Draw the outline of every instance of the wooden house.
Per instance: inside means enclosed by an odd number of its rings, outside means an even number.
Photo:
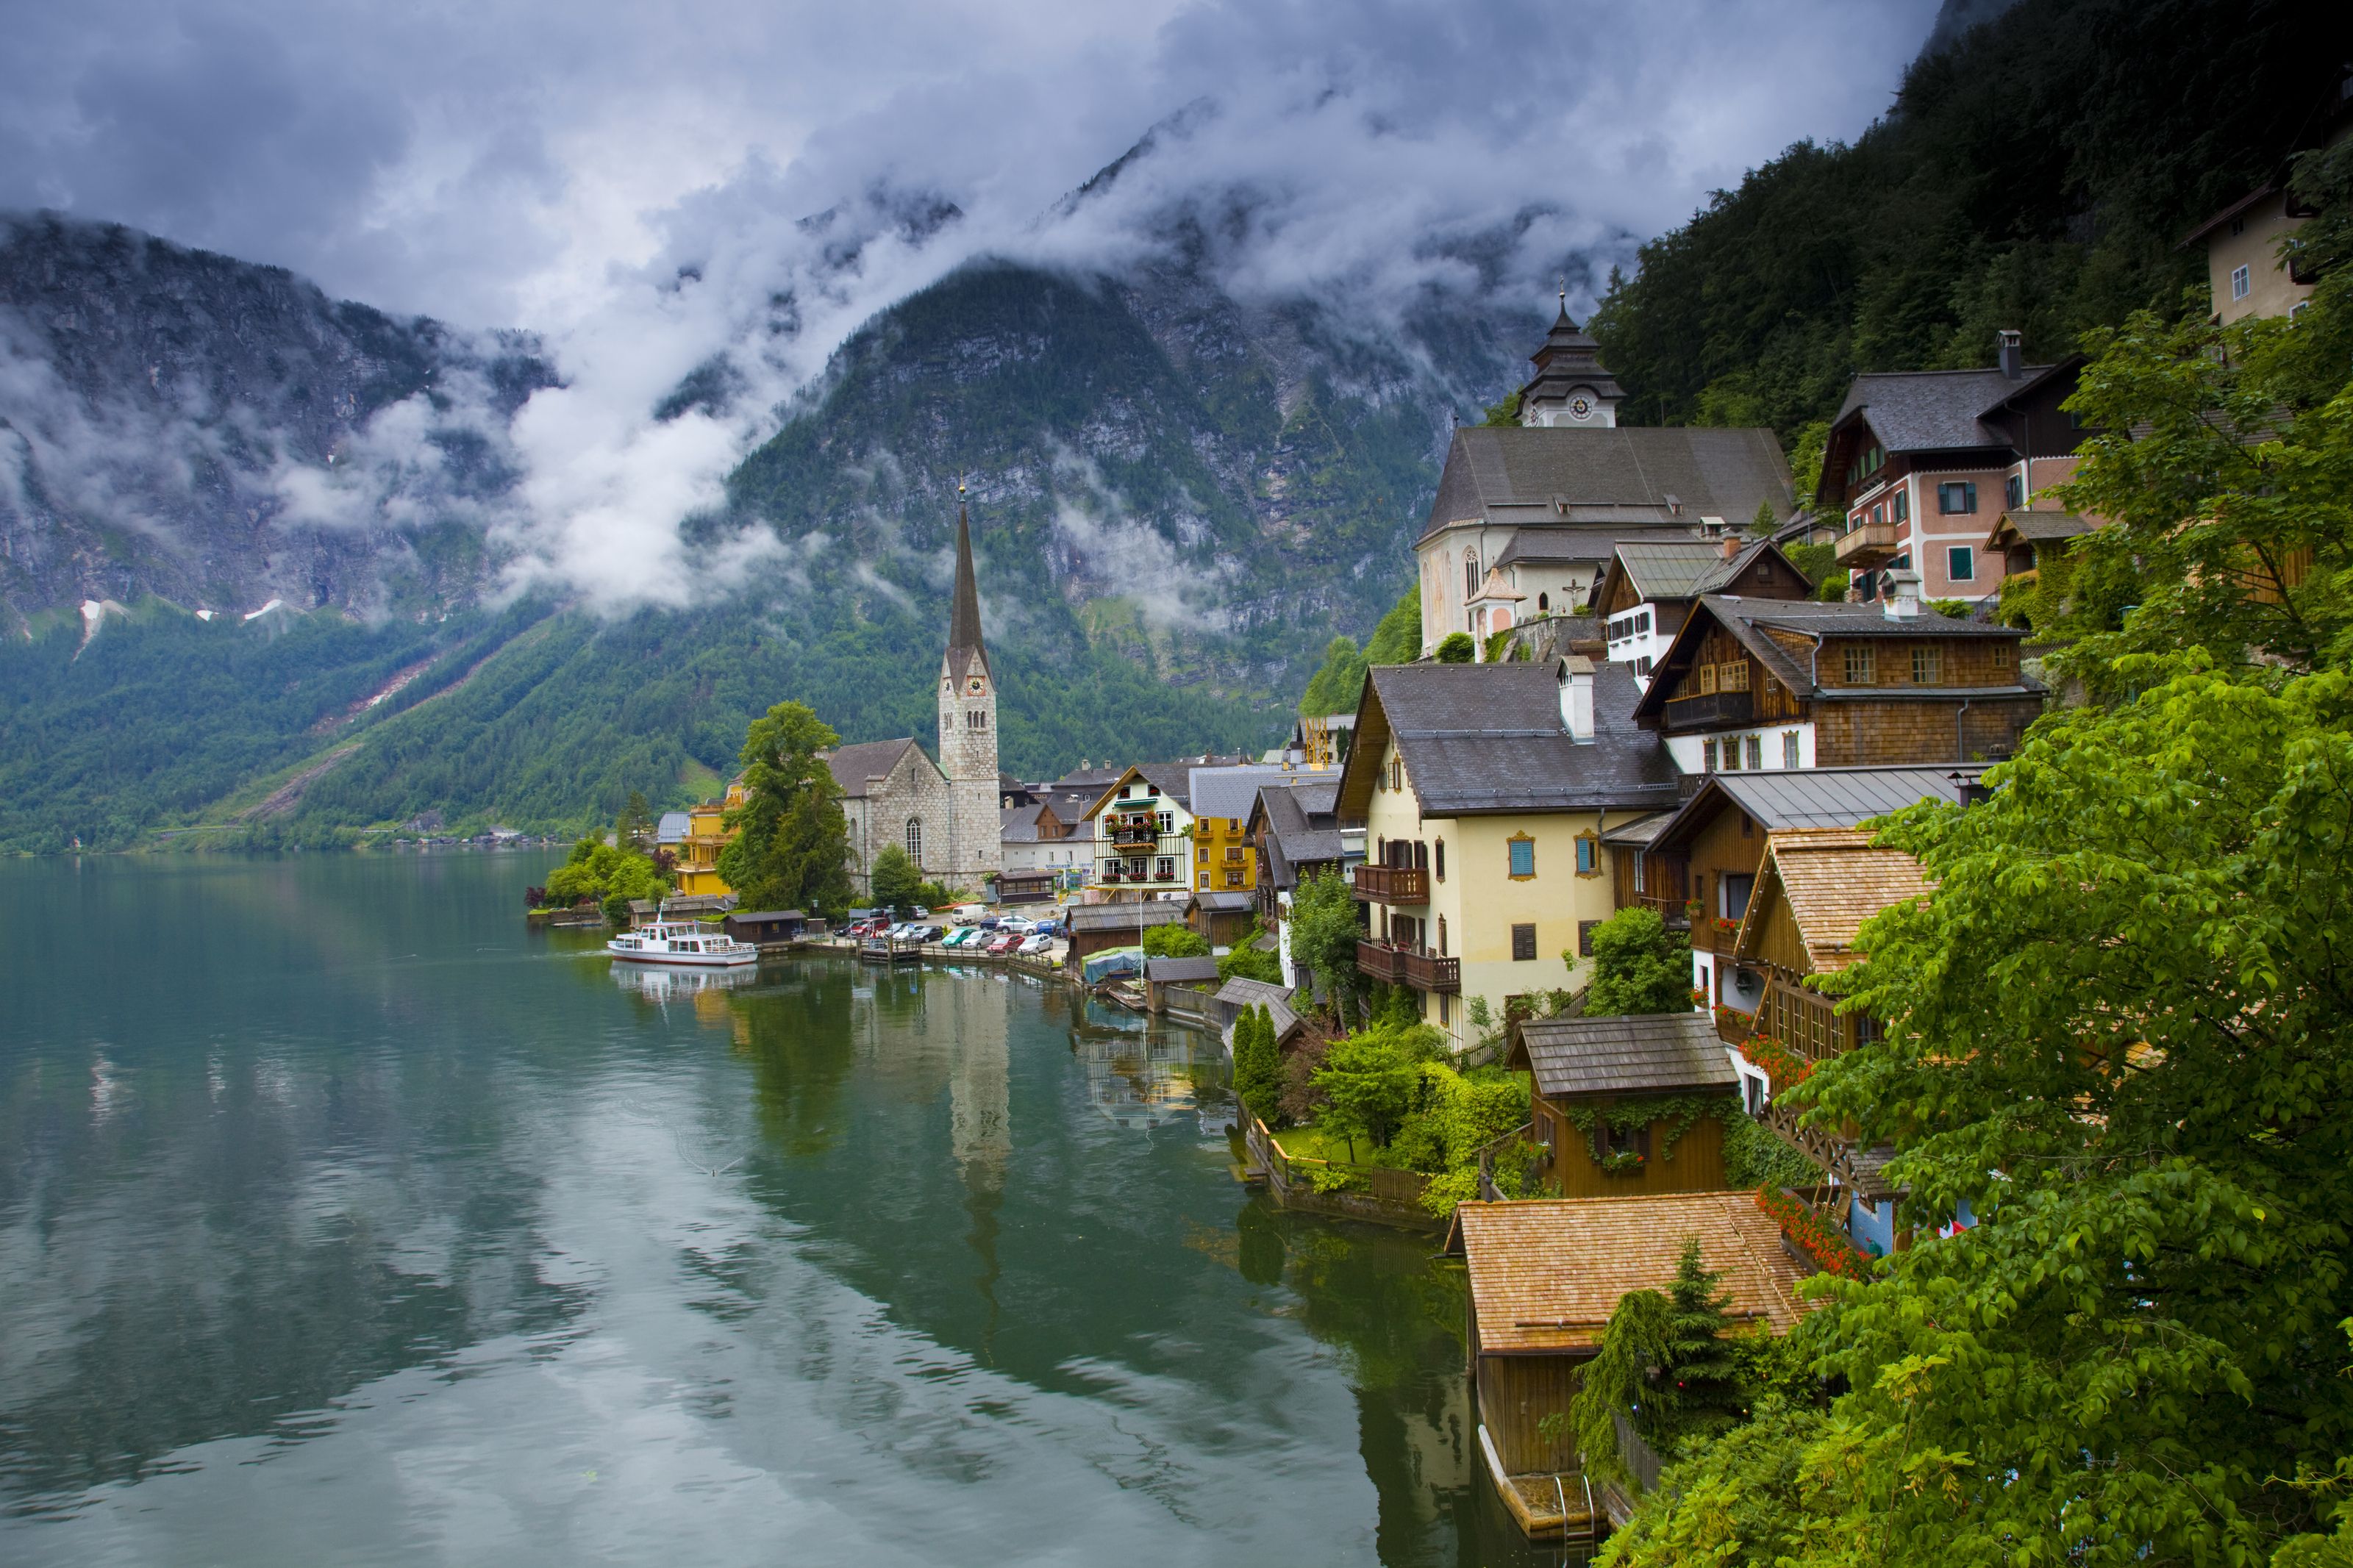
[[[1605,836],[1612,855],[1617,908],[1639,904],[1655,910],[1671,929],[1688,930],[1693,952],[1694,986],[1711,1005],[1753,1016],[1763,994],[1762,976],[1732,962],[1739,927],[1752,899],[1768,836],[1794,830],[1846,829],[1928,799],[1959,805],[1978,794],[1982,764],[1902,768],[1839,768],[1711,774],[1672,816],[1630,825]]]
[[[1731,1321],[1775,1333],[1788,1333],[1805,1310],[1793,1290],[1801,1272],[1783,1246],[1778,1223],[1759,1209],[1754,1194],[1721,1191],[1653,1195],[1628,1200],[1579,1199],[1461,1204],[1450,1225],[1444,1250],[1465,1260],[1470,1281],[1467,1342],[1479,1447],[1487,1469],[1515,1520],[1532,1535],[1577,1534],[1594,1521],[1577,1454],[1566,1431],[1547,1439],[1541,1426],[1546,1416],[1566,1412],[1585,1364],[1598,1352],[1610,1315],[1626,1292],[1666,1288],[1675,1277],[1684,1239],[1697,1237],[1704,1267],[1722,1272]]]
[[[1843,1191],[1834,1199],[1836,1218],[1864,1252],[1890,1253],[1903,1243],[1892,1213],[1896,1192],[1880,1173],[1893,1150],[1859,1147],[1838,1129],[1803,1126],[1778,1096],[1790,1079],[1873,1037],[1877,1025],[1866,1014],[1836,1012],[1834,998],[1805,985],[1807,978],[1841,971],[1860,957],[1859,931],[1865,921],[1893,906],[1925,896],[1929,888],[1919,863],[1900,850],[1875,847],[1869,833],[1834,830],[1778,832],[1768,836],[1755,889],[1734,945],[1732,961],[1758,977],[1760,990],[1746,1054],[1750,1061],[1776,1064],[1765,1071],[1767,1100],[1757,1114],[1765,1126],[1811,1159]]]
[[[1735,1108],[1738,1075],[1707,1014],[1687,1013],[1625,1016],[1533,1019],[1517,1026],[1509,1066],[1531,1072],[1534,1081],[1533,1135],[1546,1152],[1536,1173],[1539,1180],[1566,1198],[1630,1198],[1659,1194],[1715,1191],[1725,1186],[1724,1124],[1720,1116],[1682,1114],[1692,1096],[1709,1097]]]
[[[2044,706],[2046,689],[2019,668],[2020,631],[1984,620],[1952,618],[1927,610],[1908,592],[1878,607],[1803,601],[1761,603],[1713,595],[1700,599],[1663,655],[1634,710],[1635,721],[1662,734],[1683,774],[1964,763],[2007,758]]]
[[[1749,542],[1729,531],[1719,539],[1627,541],[1616,543],[1595,592],[1595,614],[1603,625],[1608,660],[1631,665],[1638,682],[1645,682],[1698,598],[1713,594],[1763,600],[1797,600],[1810,597],[1810,583],[1770,539]]]

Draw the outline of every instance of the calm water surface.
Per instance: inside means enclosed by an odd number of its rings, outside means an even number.
[[[1532,1564],[1478,1476],[1461,1386],[1461,1277],[1429,1261],[1433,1238],[1272,1212],[1233,1181],[1222,1073],[1203,1037],[1075,1010],[1064,993],[990,973],[875,973],[830,959],[773,965],[712,984],[621,973],[583,936],[526,934],[520,897],[552,855],[15,861],[0,868],[6,921],[0,1023],[0,1559],[12,1564],[415,1563]]]

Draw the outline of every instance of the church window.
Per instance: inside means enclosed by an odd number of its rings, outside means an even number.
[[[920,818],[910,818],[907,822],[905,831],[905,847],[908,856],[920,865],[922,858],[923,831]]]
[[[1477,561],[1474,553],[1466,552],[1465,563],[1465,578],[1466,598],[1477,597],[1479,584]]]

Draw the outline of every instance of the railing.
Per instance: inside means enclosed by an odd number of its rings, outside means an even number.
[[[1426,992],[1459,993],[1461,989],[1460,959],[1453,957],[1440,957],[1408,951],[1402,954],[1402,977],[1405,984],[1417,990]]]
[[[1683,929],[1690,922],[1686,906],[1688,900],[1681,894],[1662,895],[1641,893],[1634,896],[1637,903],[1658,913],[1663,924],[1670,929]]]
[[[1358,900],[1396,905],[1421,905],[1429,902],[1429,873],[1423,868],[1366,865],[1355,868],[1353,872],[1355,896]]]
[[[1516,1141],[1526,1138],[1532,1131],[1534,1123],[1530,1121],[1523,1124],[1481,1146],[1473,1152],[1479,1169],[1479,1190],[1481,1197],[1488,1201],[1505,1201],[1505,1196],[1493,1179],[1494,1161],[1499,1153]]]
[[[1901,527],[1893,523],[1867,522],[1850,530],[1839,538],[1834,546],[1834,560],[1839,566],[1852,568],[1874,566],[1894,556],[1900,548]]]
[[[1754,712],[1754,694],[1749,691],[1720,691],[1675,699],[1665,704],[1663,725],[1668,731],[1750,722]]]
[[[1662,1457],[1634,1432],[1625,1414],[1613,1412],[1620,1458],[1625,1468],[1640,1484],[1644,1491],[1655,1490],[1664,1464]]]
[[[1273,1134],[1253,1115],[1246,1130],[1246,1144],[1281,1190],[1303,1185],[1313,1192],[1314,1183],[1304,1166],[1344,1172],[1352,1180],[1347,1191],[1363,1192],[1374,1197],[1398,1204],[1419,1204],[1430,1178],[1418,1172],[1287,1155]]]
[[[1376,942],[1359,940],[1356,945],[1356,966],[1360,973],[1386,984],[1397,983],[1404,978],[1403,960],[1405,955],[1401,951]]]

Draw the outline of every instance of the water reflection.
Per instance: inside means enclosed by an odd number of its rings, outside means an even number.
[[[1183,1121],[1220,1136],[1232,1119],[1229,1096],[1225,1090],[1224,1054],[1214,1038],[1189,1029],[1154,1026],[1142,1017],[1122,1018],[1097,1004],[1090,1005],[1090,1017],[1071,1032],[1071,1052],[1085,1071],[1089,1101],[1095,1111],[1119,1127],[1146,1129]]]

